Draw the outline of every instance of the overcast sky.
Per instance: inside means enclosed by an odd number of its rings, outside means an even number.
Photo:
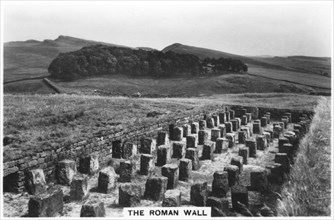
[[[92,40],[96,40],[135,47],[143,46],[161,49],[175,42],[189,45],[208,48],[241,55],[296,55],[327,56],[331,55],[332,42],[333,2],[329,1],[320,3],[316,1],[305,3],[296,2],[292,5],[287,2],[269,3],[263,1],[255,3],[235,2],[182,2],[105,2],[69,2],[61,1],[52,3],[39,1],[40,2],[2,2],[3,26],[3,38],[5,42],[12,41],[34,39],[39,40],[56,38],[60,35],[65,35]]]

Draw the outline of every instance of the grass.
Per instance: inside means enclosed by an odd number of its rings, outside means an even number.
[[[239,93],[268,93],[272,92],[279,93],[308,93],[315,90],[309,87],[281,81],[280,81],[244,74],[229,74],[225,75],[200,77],[178,78],[157,79],[146,77],[142,77],[134,78],[126,76],[109,76],[81,79],[71,82],[66,82],[56,81],[55,83],[60,89],[66,93],[86,94],[91,95],[97,94],[108,95],[131,95],[139,91],[144,97],[191,97],[210,96],[216,94]]]
[[[331,213],[331,104],[330,99],[323,99],[319,100],[319,104],[315,109],[316,114],[315,114],[311,124],[309,133],[303,138],[300,145],[300,149],[291,173],[290,176],[290,180],[284,187],[282,194],[283,199],[280,204],[278,210],[279,215],[284,216],[329,216]]]
[[[318,97],[313,96],[290,94],[235,94],[215,96],[203,98],[142,98],[138,99],[123,97],[104,97],[98,96],[76,95],[57,94],[53,95],[5,95],[3,108],[4,114],[3,120],[4,135],[13,135],[16,140],[13,144],[6,146],[4,152],[10,152],[11,148],[30,149],[39,148],[43,146],[55,146],[66,141],[76,141],[82,138],[86,138],[104,131],[117,130],[132,126],[140,126],[157,120],[174,116],[179,113],[187,114],[204,109],[211,105],[226,105],[239,104],[257,106],[304,109],[309,109],[316,104]],[[152,111],[164,113],[157,118],[147,118],[146,114]]]
[[[331,82],[330,78],[316,74],[303,73],[301,72],[283,70],[267,69],[260,66],[250,66],[248,71],[249,73],[274,79],[283,80],[288,80],[289,82],[301,84],[311,86],[327,89],[331,89]]]
[[[43,81],[42,79],[31,79],[33,80],[28,80],[11,83],[5,84],[4,87],[4,93],[9,93],[9,92],[13,94],[22,93],[23,90],[25,92],[23,93],[34,94],[46,94],[55,93],[55,91],[47,86]]]

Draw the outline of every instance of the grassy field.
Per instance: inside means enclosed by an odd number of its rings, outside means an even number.
[[[279,93],[308,93],[314,91],[311,87],[280,81],[244,74],[229,74],[225,75],[200,77],[178,78],[156,79],[147,77],[133,78],[125,76],[110,76],[81,79],[71,82],[54,81],[61,90],[66,93],[70,93],[94,95],[131,95],[139,91],[144,97],[192,97],[209,96],[217,94],[238,93],[268,93],[272,92]]]
[[[264,68],[261,66],[251,66],[250,65],[248,73],[256,75],[280,80],[286,80],[290,82],[300,84],[328,89],[330,90],[331,86],[331,81],[329,77],[327,77],[315,74],[305,73],[293,71],[283,70],[268,69]]]
[[[12,135],[15,140],[13,144],[6,146],[5,151],[9,148],[35,148],[44,145],[58,144],[70,140],[77,140],[81,138],[90,137],[94,134],[102,131],[122,128],[130,126],[142,125],[180,113],[186,114],[195,111],[203,109],[210,105],[226,104],[225,105],[239,104],[257,106],[266,106],[286,108],[305,109],[311,109],[317,102],[318,96],[313,96],[290,94],[235,94],[215,96],[203,98],[165,98],[160,99],[152,98],[142,98],[110,97],[56,94],[57,95],[4,95],[4,120],[3,125],[4,131],[4,135]],[[146,118],[147,112],[156,111],[164,114],[156,118]]]
[[[23,93],[34,94],[48,94],[55,93],[55,91],[51,89],[44,83],[42,79],[33,79],[31,80],[27,80],[11,83],[5,84],[3,88],[4,88],[4,93],[11,93],[13,94],[18,93],[22,93],[23,90],[25,92]]]
[[[283,199],[278,210],[280,216],[327,216],[331,215],[331,157],[331,104],[330,99],[322,99],[319,104],[315,109],[316,113],[311,124],[309,133],[305,136],[301,142],[299,151],[290,177],[290,181],[285,185],[282,195]]]

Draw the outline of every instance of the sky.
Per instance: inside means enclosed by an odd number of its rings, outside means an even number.
[[[245,2],[239,1],[232,2],[222,1],[169,2],[139,1],[131,2],[103,1],[67,2],[69,1],[47,2],[17,1],[13,2],[1,1],[3,27],[3,41],[22,41],[30,39],[40,40],[49,39],[55,39],[60,35],[64,35],[91,40],[95,40],[134,47],[144,46],[154,48],[159,50],[173,43],[180,43],[188,45],[208,48],[241,55],[268,55],[279,56],[296,55],[319,56],[331,56],[332,43],[333,1],[319,2],[320,1],[297,2],[249,1]]]

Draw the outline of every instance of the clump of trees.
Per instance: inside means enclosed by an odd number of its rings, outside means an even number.
[[[205,72],[204,65],[212,64],[217,71],[223,70],[234,71],[246,71],[242,69],[245,65],[240,60],[226,59],[221,58],[217,60],[208,58],[203,61],[200,60],[197,56],[189,54],[180,54],[169,51],[165,53],[160,51],[151,51],[118,47],[111,47],[103,45],[97,45],[86,47],[74,52],[62,53],[50,63],[48,70],[51,74],[51,77],[63,80],[72,80],[83,77],[87,77],[101,75],[105,75],[122,74],[136,76],[140,76],[167,77],[199,75]]]
[[[217,59],[213,58],[205,58],[202,62],[203,66],[207,66],[211,67],[213,72],[216,73],[220,73],[228,71],[237,72],[247,72],[248,70],[248,66],[241,61],[242,60],[227,58],[222,58],[222,57]]]

